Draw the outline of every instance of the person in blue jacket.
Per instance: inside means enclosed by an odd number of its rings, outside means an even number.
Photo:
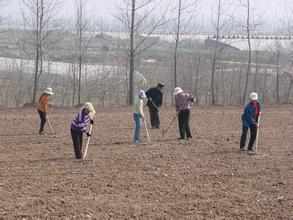
[[[255,152],[253,148],[256,138],[258,130],[258,122],[259,116],[261,112],[261,108],[259,103],[258,100],[258,94],[254,92],[251,92],[249,96],[250,101],[245,107],[244,111],[242,115],[242,133],[240,143],[240,151],[244,151],[245,149],[246,141],[247,137],[248,129],[250,130],[250,138],[248,146],[248,150],[247,148],[249,154],[254,154]]]

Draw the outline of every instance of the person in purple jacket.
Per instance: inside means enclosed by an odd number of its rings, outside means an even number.
[[[71,124],[71,133],[73,144],[76,159],[81,159],[82,157],[82,152],[83,132],[84,134],[85,132],[88,137],[92,135],[88,132],[88,128],[89,124],[93,124],[94,123],[93,118],[96,112],[93,106],[90,102],[86,102],[80,111],[73,120]]]
[[[178,114],[178,123],[179,127],[180,137],[179,139],[183,139],[187,138],[188,139],[192,138],[192,137],[189,124],[190,118],[190,110],[194,101],[194,97],[190,94],[183,91],[180,87],[176,87],[174,90],[175,101],[177,116]]]

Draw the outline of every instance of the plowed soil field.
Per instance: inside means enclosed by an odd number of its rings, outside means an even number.
[[[189,141],[179,141],[176,122],[166,135],[162,137],[162,129],[150,130],[152,142],[146,143],[145,131],[142,129],[143,143],[139,145],[132,144],[133,123],[131,108],[98,109],[87,158],[83,161],[74,159],[73,150],[69,127],[71,121],[78,109],[51,109],[49,117],[56,134],[51,133],[49,127],[46,127],[46,135],[38,136],[39,119],[35,109],[29,108],[0,110],[0,219],[161,219],[236,220],[253,219],[274,220],[278,219],[293,220],[293,127],[292,106],[264,107],[259,142],[258,154],[253,156],[238,152],[241,123],[240,119],[242,107],[194,107],[192,111],[191,123],[193,139]],[[161,113],[162,128],[166,128],[174,113],[174,108],[162,108]]]

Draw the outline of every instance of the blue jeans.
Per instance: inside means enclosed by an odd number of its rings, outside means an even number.
[[[140,120],[141,116],[139,113],[134,113],[133,116],[135,124],[134,133],[134,137],[133,142],[135,143],[139,143],[140,141],[140,130],[141,124]]]

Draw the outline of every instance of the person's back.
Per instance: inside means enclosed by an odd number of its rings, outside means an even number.
[[[182,92],[175,96],[176,111],[178,112],[182,110],[191,109],[192,105],[192,104],[194,101],[194,99],[192,95],[188,93],[184,92]]]
[[[76,130],[80,132],[82,132],[86,131],[88,124],[91,119],[88,113],[85,112],[85,109],[83,109],[79,112],[78,112],[74,119],[72,120],[71,125],[71,129]]]
[[[151,87],[153,88],[148,89],[146,93],[147,99],[148,97],[148,101],[147,105],[150,106],[156,105],[154,106],[156,107],[160,107],[162,104],[162,99],[163,95],[161,91],[161,90],[156,87]]]
[[[43,93],[40,97],[38,102],[37,109],[38,110],[42,112],[47,112],[48,110],[48,105],[49,99],[48,95]]]
[[[254,125],[257,124],[258,119],[260,112],[260,105],[258,101],[254,100],[252,101],[251,101],[245,106],[244,111],[242,117],[243,124],[244,126],[249,128]]]
[[[160,83],[158,83],[157,87],[153,87],[147,90],[146,95],[148,100],[147,103],[148,109],[149,107],[150,119],[152,128],[159,128],[160,126],[159,109],[162,105],[163,101],[163,95],[162,90],[164,86],[164,84]]]

